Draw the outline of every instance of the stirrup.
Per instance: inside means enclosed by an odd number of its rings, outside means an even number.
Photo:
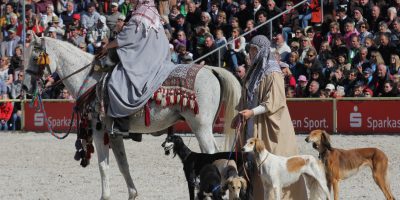
[[[114,121],[113,119],[110,132],[110,135],[115,136],[120,135],[125,136],[129,136],[129,131],[121,131],[118,129],[114,127],[115,122]]]

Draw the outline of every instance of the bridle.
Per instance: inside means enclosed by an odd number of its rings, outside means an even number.
[[[39,47],[39,56],[36,58],[33,59],[36,60],[39,70],[36,72],[33,71],[28,69],[28,70],[25,71],[32,76],[33,76],[38,80],[40,79],[44,82],[41,78],[44,73],[45,69],[47,69],[50,74],[52,73],[49,66],[50,62],[51,62],[45,49]],[[59,85],[64,81],[77,74],[83,71],[92,65],[94,61],[93,61],[88,64],[82,67],[68,75],[55,82],[55,83],[50,86],[46,88],[43,88],[43,92],[55,87]],[[44,59],[49,61],[42,64],[38,63],[43,59]],[[47,58],[41,58],[41,56],[47,56]],[[93,70],[92,69],[89,73],[89,75],[91,74]],[[42,84],[43,86],[45,85],[43,84]]]

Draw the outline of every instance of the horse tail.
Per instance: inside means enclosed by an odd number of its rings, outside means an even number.
[[[220,83],[222,92],[221,99],[224,104],[224,124],[225,144],[224,151],[230,150],[235,138],[235,130],[231,128],[231,122],[238,112],[236,109],[236,107],[239,103],[241,95],[241,87],[240,83],[236,77],[229,71],[223,68],[208,66],[204,66],[208,69],[212,70],[217,77]]]

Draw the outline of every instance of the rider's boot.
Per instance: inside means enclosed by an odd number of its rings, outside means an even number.
[[[142,134],[132,133],[129,132],[130,117],[129,116],[125,116],[127,117],[115,118],[113,120],[113,133],[118,134],[119,134],[126,136],[130,136],[128,137],[135,141],[140,142],[142,141]]]
[[[112,132],[115,134],[128,135],[129,133],[129,116],[125,116],[127,117],[113,118]]]

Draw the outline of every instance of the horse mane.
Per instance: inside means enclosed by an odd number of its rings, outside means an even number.
[[[67,58],[68,64],[71,64],[71,67],[75,67],[75,64],[77,68],[83,67],[86,63],[81,62],[86,60],[88,64],[89,63],[93,60],[94,56],[93,55],[83,51],[81,49],[69,42],[56,39],[48,37],[43,37],[45,48],[48,54],[49,53],[55,53],[54,48],[57,48],[57,52],[58,52],[64,56],[68,55],[72,58],[68,59]],[[59,58],[62,56],[56,56]]]
[[[48,37],[42,37],[41,39],[44,44],[45,51],[49,54],[50,60],[50,66],[51,72],[57,72],[60,78],[67,76],[87,65],[94,61],[94,55],[88,53],[83,51],[79,48],[68,42]],[[90,71],[90,67],[83,71],[69,78],[68,81],[64,81],[65,86],[70,90],[71,93],[75,98],[78,94],[79,88],[82,84],[83,79],[85,79]],[[102,74],[97,75],[95,74],[89,78],[90,83],[87,85],[94,85]]]

